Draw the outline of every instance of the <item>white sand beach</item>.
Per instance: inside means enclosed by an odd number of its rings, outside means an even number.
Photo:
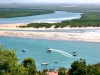
[[[100,42],[100,33],[97,34],[93,33],[87,33],[89,32],[83,33],[73,33],[59,32],[39,32],[41,31],[36,32],[28,31],[29,32],[25,31],[17,31],[19,30],[58,30],[52,27],[48,29],[44,28],[37,28],[39,29],[33,28],[20,28],[17,26],[24,25],[26,24],[3,24],[1,25],[0,26],[0,36],[9,36],[14,37],[29,38],[43,39],[58,40],[71,40],[75,41],[73,40],[78,41],[83,41],[96,42]],[[100,27],[92,27],[78,28],[72,28],[66,27],[64,28],[57,28],[60,29],[66,29],[64,30],[71,29],[96,29],[94,28],[100,29]],[[16,31],[12,31],[12,30],[16,30]]]

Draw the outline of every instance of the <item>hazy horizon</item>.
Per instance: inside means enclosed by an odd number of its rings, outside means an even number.
[[[100,4],[100,0],[90,0],[92,1],[84,0],[65,0],[67,1],[63,0],[56,0],[52,1],[42,0],[23,0],[25,1],[21,0],[0,0],[0,3],[76,3],[80,4],[78,3],[83,4],[85,3],[86,4],[90,3],[88,4]]]

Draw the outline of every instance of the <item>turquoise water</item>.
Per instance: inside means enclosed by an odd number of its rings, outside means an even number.
[[[8,49],[16,49],[16,53],[19,59],[19,63],[22,62],[23,59],[29,57],[33,58],[36,62],[37,68],[38,70],[42,70],[43,68],[54,69],[52,68],[58,69],[60,67],[64,67],[69,68],[71,64],[74,60],[78,60],[78,59],[82,58],[86,59],[87,64],[92,64],[100,62],[100,41],[99,43],[95,42],[88,42],[72,41],[66,41],[62,40],[64,41],[58,40],[51,40],[35,39],[24,38],[8,37],[0,36],[0,45],[5,44]],[[67,55],[63,53],[62,54],[61,51],[68,52],[70,54],[72,54],[73,51],[76,51],[77,53],[77,57],[72,57]],[[50,53],[45,52],[47,51],[47,47],[53,48],[54,49],[61,50],[60,52],[54,51],[53,51]],[[45,66],[41,66],[41,62],[42,63],[44,62],[44,58],[47,63],[49,63],[49,65]],[[27,50],[25,51],[27,52],[22,52],[23,49]],[[56,61],[58,61],[58,63],[53,63]]]
[[[63,11],[54,11],[56,12],[51,14],[47,14],[32,16],[19,17],[9,18],[0,18],[0,24],[6,24],[10,23],[8,24],[15,23],[24,23],[37,22],[60,22],[64,20],[68,20],[77,19],[81,17],[81,14],[80,16],[81,13],[74,13]]]

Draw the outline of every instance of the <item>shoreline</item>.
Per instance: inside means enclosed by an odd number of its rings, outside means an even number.
[[[64,40],[75,41],[79,41],[94,42],[100,42],[100,34],[96,34],[90,33],[92,34],[88,33],[73,33],[59,32],[48,32],[44,31],[46,32],[42,32],[38,31],[40,32],[36,32],[28,31],[29,32],[21,31],[17,31],[19,30],[65,30],[69,29],[67,30],[72,29],[100,29],[100,27],[92,27],[78,28],[77,27],[73,28],[66,27],[64,28],[56,28],[56,29],[53,27],[45,29],[47,28],[37,28],[39,29],[33,28],[19,28],[15,26],[24,25],[26,24],[6,24],[4,25],[0,25],[0,30],[1,28],[0,32],[0,36],[8,36],[13,37],[28,38],[42,39],[55,40]],[[12,31],[12,30],[16,30],[16,31]]]
[[[0,24],[0,29],[4,29],[7,30],[5,29],[10,30],[61,30],[65,29],[63,30],[68,29],[100,29],[100,27],[72,27],[70,28],[71,27],[58,28],[54,28],[54,26],[53,26],[50,28],[44,28],[46,27],[40,28],[32,28],[34,27],[26,28],[20,28],[17,26],[24,26],[28,24],[26,23],[16,23],[12,24]]]

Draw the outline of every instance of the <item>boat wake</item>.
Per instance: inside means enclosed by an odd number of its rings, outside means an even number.
[[[63,55],[67,57],[74,58],[72,57],[74,56],[69,53],[61,50],[53,49],[50,48],[49,50],[55,51],[62,54]]]

